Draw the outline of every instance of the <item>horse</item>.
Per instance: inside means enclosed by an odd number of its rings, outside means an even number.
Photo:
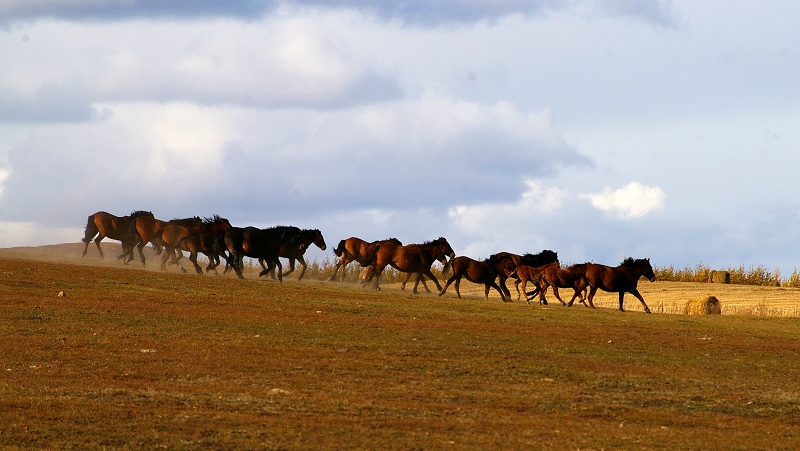
[[[132,249],[133,245],[133,237],[129,235],[129,230],[131,223],[140,217],[153,217],[153,213],[149,211],[143,211],[139,210],[131,213],[130,215],[119,217],[104,211],[99,211],[89,216],[85,230],[85,235],[82,241],[86,244],[81,257],[84,257],[87,253],[89,244],[96,235],[97,237],[94,241],[101,258],[104,258],[104,254],[100,244],[100,242],[106,237],[122,242],[123,251],[128,248]]]
[[[402,272],[419,274],[412,293],[418,294],[417,288],[422,276],[428,276],[435,284],[437,288],[441,293],[441,286],[431,271],[431,266],[434,261],[440,261],[444,266],[446,271],[448,264],[447,256],[451,259],[455,258],[455,253],[445,238],[441,237],[438,239],[420,244],[400,246],[387,243],[381,245],[377,252],[375,260],[371,266],[372,273],[366,282],[374,277],[374,289],[380,290],[379,282],[380,277],[386,266],[389,265]]]
[[[610,267],[598,264],[588,264],[584,276],[590,288],[588,299],[589,305],[594,309],[593,299],[598,289],[608,292],[619,292],[619,310],[623,312],[623,299],[625,293],[632,293],[642,304],[646,313],[652,313],[637,288],[639,278],[643,276],[652,282],[656,280],[649,258],[643,259],[635,259],[628,257],[618,267]]]
[[[299,234],[293,229],[289,227],[275,227],[264,229],[253,227],[238,228],[234,226],[225,232],[224,241],[229,254],[228,263],[234,270],[240,279],[244,278],[242,273],[243,257],[247,256],[251,258],[262,259],[267,263],[267,267],[259,273],[259,277],[269,273],[273,267],[277,267],[278,280],[282,283],[282,266],[279,260],[279,252],[281,247],[288,244],[293,245],[299,243],[300,239]]]
[[[556,298],[564,305],[572,306],[576,298],[580,296],[580,302],[584,303],[582,294],[585,290],[587,285],[584,276],[588,263],[576,264],[564,269],[555,266],[546,268],[540,275],[538,281],[537,286],[535,290],[527,293],[529,302],[539,293],[541,303],[546,305],[547,301],[545,297],[548,287],[552,286]],[[569,303],[565,303],[560,297],[558,292],[558,288],[574,288],[574,294]]]
[[[485,299],[488,300],[490,288],[497,290],[504,302],[509,302],[512,300],[507,297],[495,281],[495,280],[501,273],[507,277],[514,272],[515,266],[512,259],[508,256],[502,257],[493,256],[482,261],[477,261],[465,256],[460,256],[453,259],[451,263],[453,271],[453,275],[448,279],[443,289],[440,291],[439,296],[443,295],[452,282],[455,282],[455,288],[458,298],[461,299],[460,290],[460,283],[463,276],[471,282],[485,285]]]
[[[191,234],[197,233],[214,236],[231,228],[231,225],[228,219],[222,218],[218,215],[215,215],[210,218],[203,218],[202,222],[194,226],[187,226],[176,223],[168,224],[157,232],[157,236],[164,244],[165,250],[161,258],[161,270],[167,272],[166,264],[169,259],[181,269],[185,273],[187,272],[178,261],[182,255],[182,241]],[[199,267],[193,260],[196,271],[201,274]]]
[[[338,257],[338,261],[335,265],[333,275],[328,279],[332,281],[336,280],[336,275],[340,268],[342,269],[341,277],[341,281],[345,280],[346,272],[346,266],[351,262],[355,261],[363,267],[367,267],[371,265],[375,259],[380,246],[386,243],[393,245],[401,246],[402,244],[397,238],[390,238],[386,240],[379,240],[371,242],[367,242],[357,237],[351,237],[340,241],[338,245],[334,250],[334,254]]]
[[[193,264],[198,274],[202,274],[202,270],[197,261],[197,257],[199,253],[205,254],[209,258],[209,263],[206,268],[206,272],[213,270],[215,274],[220,275],[216,268],[220,263],[220,256],[224,251],[225,247],[224,240],[224,232],[220,232],[215,235],[211,235],[202,233],[194,233],[190,234],[183,239],[180,244],[181,251],[186,251],[190,253],[188,258]]]
[[[493,255],[499,257],[510,257],[512,260],[515,266],[524,265],[534,267],[540,267],[554,262],[558,262],[557,252],[550,250],[544,250],[537,254],[525,253],[527,254],[520,255],[507,252],[501,252]],[[499,284],[503,290],[507,298],[511,297],[510,291],[506,284],[507,276],[500,274],[500,279]],[[511,277],[516,277],[512,273]]]
[[[301,280],[306,272],[307,264],[303,257],[304,253],[313,243],[319,248],[324,251],[327,247],[322,234],[318,229],[301,229],[291,226],[280,226],[283,227],[292,227],[294,233],[298,233],[299,239],[297,242],[289,243],[284,244],[279,251],[279,257],[287,258],[289,261],[289,269],[283,273],[283,277],[287,276],[295,270],[295,259],[303,266],[301,272],[297,280]],[[274,269],[269,273],[273,279],[275,278]]]
[[[514,282],[516,290],[518,293],[518,300],[521,299],[521,295],[526,292],[526,286],[529,281],[535,284],[538,282],[540,276],[544,270],[550,267],[559,267],[560,263],[556,261],[540,267],[536,267],[525,265],[518,265],[512,275],[516,277]],[[520,283],[522,287],[520,291]]]
[[[189,227],[195,227],[202,223],[202,219],[198,216],[180,219],[173,219],[169,221],[158,220],[151,215],[139,217],[132,221],[128,232],[134,237],[134,242],[129,251],[119,257],[128,256],[127,262],[133,260],[133,246],[136,246],[141,259],[142,264],[145,265],[145,258],[143,252],[145,245],[150,241],[156,249],[156,255],[161,254],[161,242],[157,232],[170,224],[176,224]]]

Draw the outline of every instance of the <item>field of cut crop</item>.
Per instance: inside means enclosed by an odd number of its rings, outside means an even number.
[[[617,295],[604,294],[595,302],[599,309],[560,306],[552,295],[550,305],[500,302],[496,293],[485,302],[481,288],[464,284],[460,301],[451,289],[446,295],[402,293],[394,283],[378,293],[351,283],[287,279],[281,284],[246,273],[246,279],[154,271],[113,261],[113,251],[102,262],[94,253],[81,260],[74,244],[32,249],[0,250],[0,444],[3,448],[156,449],[796,449],[800,443],[800,289],[789,288],[641,281],[639,287],[654,314],[643,314],[637,300],[626,298],[626,313],[616,310]],[[721,300],[723,315],[691,316],[680,314],[686,299],[712,294]]]

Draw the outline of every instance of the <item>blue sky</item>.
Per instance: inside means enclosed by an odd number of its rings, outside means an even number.
[[[330,246],[351,235],[371,240],[393,236],[410,243],[446,236],[458,254],[481,258],[502,250],[520,253],[554,249],[564,261],[616,264],[626,257],[649,257],[656,266],[768,267],[791,273],[800,255],[800,204],[795,193],[800,145],[800,3],[790,2],[614,0],[530,1],[267,1],[62,0],[49,2],[6,0],[0,10],[0,247],[78,242],[88,215],[102,209],[122,216],[138,209],[152,210],[158,218],[221,214],[239,226],[288,224],[321,229]],[[332,257],[332,252],[313,252],[312,257]]]

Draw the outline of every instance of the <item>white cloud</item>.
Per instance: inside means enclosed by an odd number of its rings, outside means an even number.
[[[616,215],[624,219],[630,219],[643,217],[653,211],[663,208],[666,198],[664,191],[660,188],[647,186],[635,181],[633,181],[624,187],[613,191],[608,187],[598,193],[580,194],[580,198],[589,199],[593,207],[608,213]]]

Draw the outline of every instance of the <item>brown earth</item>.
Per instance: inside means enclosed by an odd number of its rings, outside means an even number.
[[[168,274],[114,261],[117,251],[110,244],[102,262],[92,247],[88,257],[80,259],[81,244],[0,250],[0,447],[7,449],[46,448],[119,449],[798,449],[800,440],[800,320],[795,313],[799,289],[640,282],[640,287],[654,314],[644,315],[634,299],[626,300],[627,313],[616,311],[616,295],[603,294],[601,309],[500,302],[496,294],[486,303],[478,286],[460,301],[453,293],[412,295],[389,286],[380,294],[353,284],[288,279],[284,284],[263,280],[179,274],[173,267]],[[689,316],[674,314],[687,298],[715,294],[723,302],[723,316]]]

